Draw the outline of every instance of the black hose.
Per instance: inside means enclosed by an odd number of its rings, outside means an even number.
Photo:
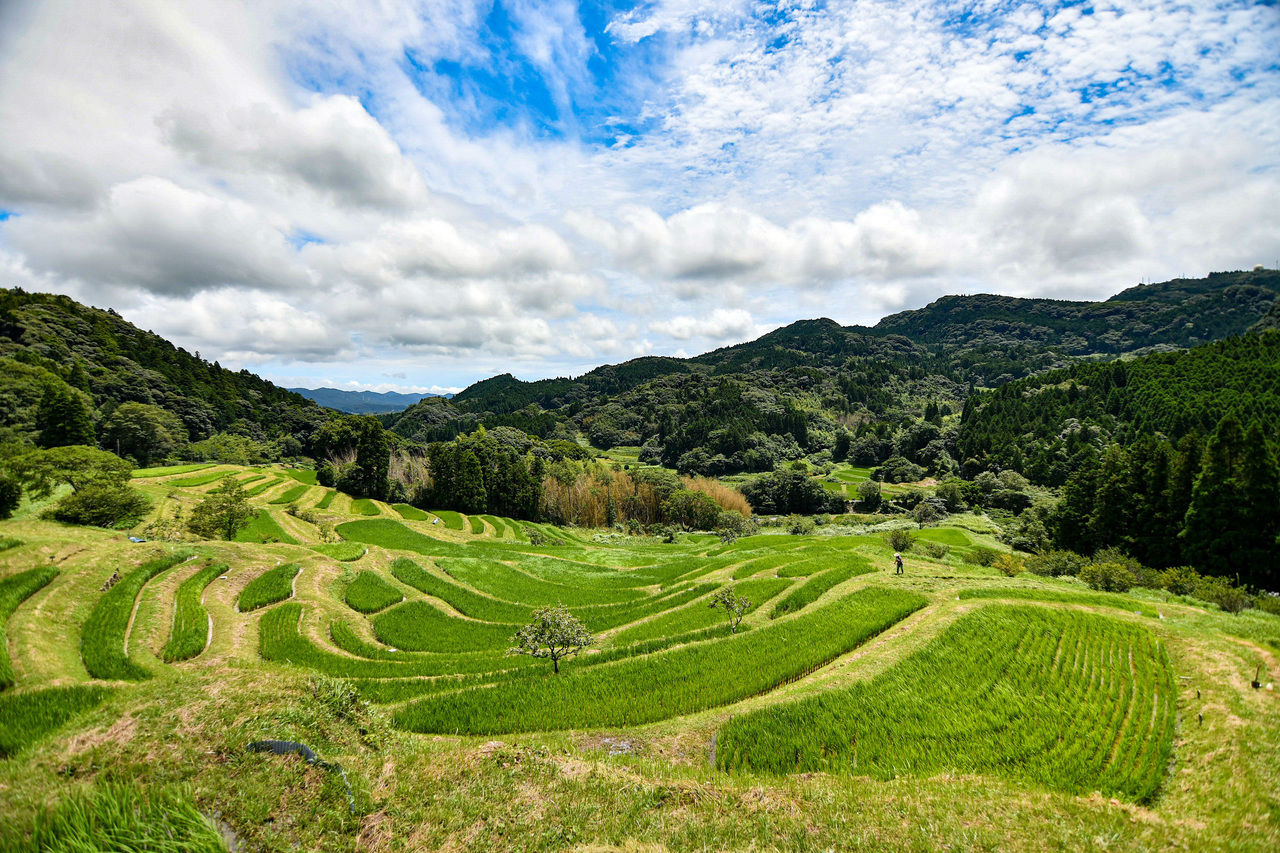
[[[291,741],[269,740],[265,740],[249,743],[246,747],[247,752],[269,752],[279,755],[298,754],[309,764],[316,766],[331,772],[337,772],[343,780],[346,790],[350,813],[355,815],[354,796],[344,768],[340,764],[323,760],[311,749],[303,744]]]

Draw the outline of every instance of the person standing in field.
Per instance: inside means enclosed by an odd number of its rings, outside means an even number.
[[[903,559],[901,553],[895,552],[894,556],[895,564],[895,575],[900,574],[904,574],[904,568]]]

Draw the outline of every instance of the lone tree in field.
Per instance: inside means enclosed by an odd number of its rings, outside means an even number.
[[[578,619],[562,604],[536,609],[533,614],[533,621],[519,630],[512,638],[513,647],[508,649],[507,655],[523,654],[539,658],[548,658],[552,660],[555,674],[559,673],[558,664],[560,659],[577,653],[595,641],[594,637]]]
[[[737,629],[746,613],[752,607],[752,602],[744,596],[737,596],[733,585],[729,584],[720,588],[713,594],[709,607],[724,610],[730,621],[731,633],[736,634]]]
[[[237,532],[249,524],[252,514],[246,494],[238,481],[229,477],[218,487],[210,491],[204,500],[193,509],[187,525],[193,533],[207,539],[222,537],[229,541],[233,539]]]

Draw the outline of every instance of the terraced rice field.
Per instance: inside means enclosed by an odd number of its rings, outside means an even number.
[[[1271,727],[1273,694],[1246,686],[1280,648],[1280,616],[1214,614],[1209,606],[1090,592],[1062,580],[1002,577],[993,569],[913,554],[908,577],[883,572],[892,554],[878,537],[756,535],[725,544],[710,536],[614,539],[537,522],[398,506],[377,518],[358,515],[364,505],[327,490],[310,522],[269,507],[274,491],[250,499],[260,514],[238,542],[194,542],[179,552],[155,543],[131,544],[116,532],[68,529],[31,519],[9,523],[0,556],[0,739],[0,804],[29,810],[46,799],[26,781],[110,765],[112,778],[191,779],[219,785],[207,804],[268,850],[276,837],[259,829],[278,808],[308,809],[340,845],[309,834],[303,849],[353,849],[366,827],[389,821],[405,839],[429,823],[418,810],[435,799],[474,816],[426,848],[458,846],[480,819],[528,808],[521,796],[556,804],[582,802],[595,838],[625,843],[633,826],[664,827],[676,810],[702,825],[732,823],[741,836],[652,835],[670,849],[839,849],[835,835],[810,845],[812,813],[870,849],[930,802],[959,815],[946,833],[913,835],[888,846],[1035,849],[1046,837],[1063,850],[1101,838],[1122,849],[1192,846],[1197,835],[1177,822],[1188,815],[1238,849],[1269,849],[1265,796],[1279,725]],[[554,675],[549,661],[507,654],[513,635],[538,606],[563,603],[594,637]],[[304,741],[349,768],[359,815],[352,821],[341,786],[300,762],[244,760],[243,743],[260,737]],[[217,478],[249,472],[224,466],[214,471],[168,471],[198,484],[166,482],[158,513],[197,501]],[[994,800],[1015,804],[1029,829],[1018,843],[979,831]],[[737,634],[709,598],[728,583],[753,602]],[[922,538],[964,549],[979,541],[970,531],[939,526],[917,532]],[[264,468],[262,483],[307,491],[306,473]],[[534,849],[582,848],[585,836],[554,835]],[[1133,802],[1157,817],[1133,823],[1114,810]],[[868,809],[884,809],[873,834],[857,834]],[[1186,805],[1201,788],[1212,791],[1212,807]],[[487,829],[471,847],[505,849]],[[593,823],[606,812],[618,815],[612,831]],[[801,816],[785,835],[775,826],[792,813]],[[1057,804],[1051,815],[1034,817],[1047,797]],[[444,767],[467,769],[434,786]]]

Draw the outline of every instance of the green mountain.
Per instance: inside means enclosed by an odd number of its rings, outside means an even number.
[[[32,443],[37,438],[40,403],[50,388],[63,397],[83,394],[100,434],[114,412],[127,402],[153,407],[174,416],[179,423],[180,438],[198,441],[220,433],[232,433],[258,440],[293,438],[305,453],[313,433],[331,418],[329,413],[314,402],[243,370],[234,372],[199,357],[150,332],[138,329],[113,311],[88,307],[64,296],[0,289],[0,401],[0,442]]]

